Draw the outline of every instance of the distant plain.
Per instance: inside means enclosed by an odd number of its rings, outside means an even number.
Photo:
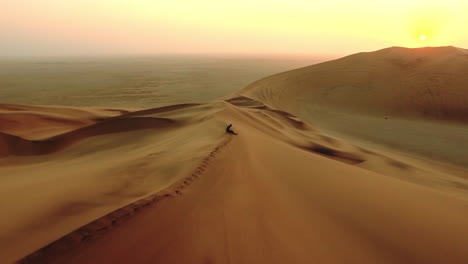
[[[4,104],[29,104],[79,106],[92,106],[149,108],[181,103],[192,102],[196,103],[207,102],[234,93],[254,81],[269,75],[320,62],[326,60],[312,57],[284,56],[266,57],[203,56],[161,55],[144,57],[99,57],[77,58],[69,57],[41,58],[0,58],[0,102]]]

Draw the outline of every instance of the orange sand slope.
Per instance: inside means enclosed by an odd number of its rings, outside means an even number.
[[[20,145],[11,146],[18,137],[5,136],[2,147],[3,156],[0,160],[0,201],[3,212],[11,218],[0,221],[0,263],[8,263],[24,257],[19,263],[468,263],[468,228],[466,221],[468,214],[468,170],[454,165],[424,161],[393,153],[375,151],[352,145],[323,134],[294,115],[270,108],[244,96],[225,101],[199,105],[182,105],[140,111],[100,120],[93,124],[34,143],[25,139]],[[239,136],[226,134],[223,129],[230,122]]]

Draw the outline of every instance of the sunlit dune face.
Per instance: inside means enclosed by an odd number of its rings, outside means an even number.
[[[418,38],[422,41],[426,40],[427,37],[424,35],[422,35]]]

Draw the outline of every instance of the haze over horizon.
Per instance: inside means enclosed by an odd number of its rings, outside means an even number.
[[[319,2],[277,0],[273,1],[261,0],[253,2],[245,0],[232,1],[190,0],[167,1],[163,2],[145,0],[136,2],[128,0],[104,1],[77,0],[63,1],[52,0],[36,1],[28,0],[14,1],[0,0],[0,7],[4,11],[0,20],[0,56],[108,55],[119,54],[131,55],[141,54],[301,54],[339,56],[362,51],[370,51],[392,46],[415,47],[451,45],[461,47],[468,47],[468,35],[459,27],[468,23],[468,18],[463,15],[468,9],[468,3],[459,0],[445,1],[438,0],[426,1],[382,1],[360,0],[351,2],[342,0]]]

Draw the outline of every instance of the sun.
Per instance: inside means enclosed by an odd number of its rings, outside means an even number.
[[[423,41],[426,40],[427,37],[424,35],[422,35],[418,38]]]

